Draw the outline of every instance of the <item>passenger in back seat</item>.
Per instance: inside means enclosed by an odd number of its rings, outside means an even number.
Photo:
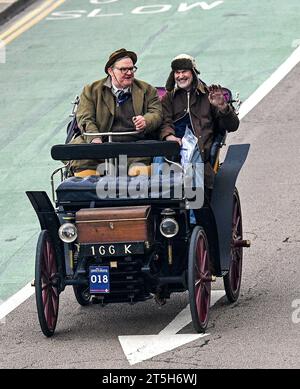
[[[210,163],[210,153],[212,144],[215,137],[218,133],[236,131],[239,125],[239,120],[233,108],[225,100],[221,87],[217,85],[208,86],[198,78],[199,73],[194,58],[186,54],[181,54],[173,59],[171,65],[171,71],[166,84],[167,94],[162,98],[163,114],[163,123],[160,132],[160,140],[176,141],[181,145],[181,139],[184,135],[187,126],[192,131],[198,139],[199,149],[204,166],[205,178],[204,182],[207,193],[212,189],[215,174],[213,168]]]

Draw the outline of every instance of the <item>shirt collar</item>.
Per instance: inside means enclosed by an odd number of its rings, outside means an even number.
[[[111,81],[111,89],[113,94],[114,94],[117,98],[121,91],[123,91],[125,93],[131,92],[131,88],[129,87],[128,87],[124,89],[118,89]]]
[[[115,87],[112,83],[111,78],[112,77],[108,76],[104,83],[104,86],[108,87],[110,90],[111,88],[111,90],[114,95],[119,94],[122,89],[119,89]],[[131,92],[131,87],[128,87],[122,90],[126,93],[127,92]]]

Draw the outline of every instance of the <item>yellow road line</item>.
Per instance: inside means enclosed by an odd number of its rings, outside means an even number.
[[[30,13],[10,27],[9,29],[0,35],[0,39],[6,44],[10,43],[12,41],[36,24],[44,18],[55,9],[65,2],[67,0],[60,0],[53,2],[53,0],[48,0],[41,6]]]
[[[11,26],[10,28],[0,35],[0,39],[2,39],[2,40],[26,23],[31,19],[38,14],[52,3],[53,3],[53,0],[50,0],[46,1],[40,6],[26,15]]]

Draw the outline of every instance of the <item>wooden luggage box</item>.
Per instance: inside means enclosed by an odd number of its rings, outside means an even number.
[[[91,208],[79,210],[76,214],[76,223],[78,234],[78,243],[106,243],[151,241],[152,237],[152,225],[150,217],[151,206],[139,206],[131,207],[126,207]]]

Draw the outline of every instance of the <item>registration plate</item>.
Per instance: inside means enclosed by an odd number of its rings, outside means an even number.
[[[90,292],[91,294],[96,293],[109,293],[110,291],[110,278],[109,267],[107,266],[90,266],[89,271],[89,276]]]
[[[80,254],[83,256],[93,256],[97,258],[108,257],[124,256],[136,254],[144,254],[144,242],[132,242],[130,243],[115,243],[93,244],[80,244]]]

